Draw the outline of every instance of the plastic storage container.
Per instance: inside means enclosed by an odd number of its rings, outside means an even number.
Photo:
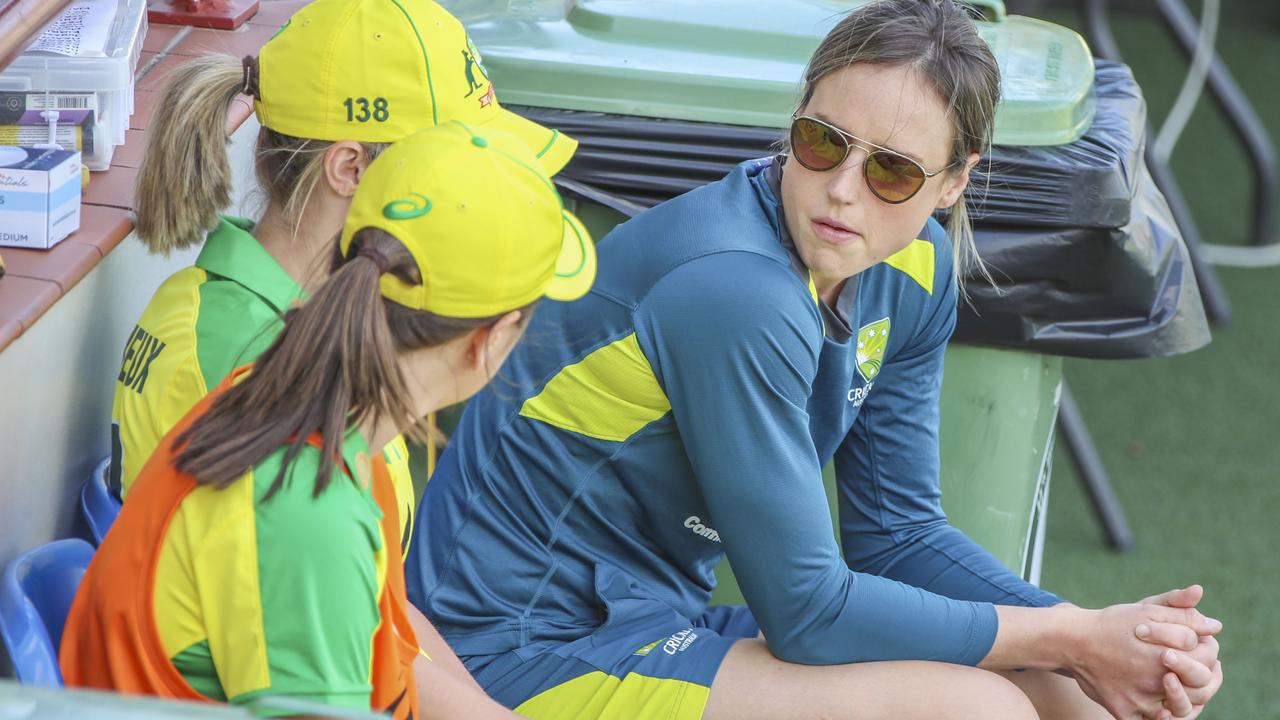
[[[134,78],[147,28],[146,0],[119,0],[107,37],[103,56],[72,57],[50,52],[29,51],[16,58],[0,75],[0,108],[18,109],[24,101],[23,93],[46,92],[54,109],[83,109],[96,104],[96,121],[93,128],[93,153],[84,155],[83,162],[92,170],[108,170],[115,147],[124,143],[134,105]]]

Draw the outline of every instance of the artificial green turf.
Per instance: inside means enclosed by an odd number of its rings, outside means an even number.
[[[1221,651],[1227,683],[1203,718],[1280,718],[1280,695],[1274,675],[1280,668],[1280,606],[1275,595],[1280,585],[1280,387],[1280,268],[1261,270],[1218,269],[1235,311],[1233,325],[1215,330],[1213,343],[1204,350],[1177,358],[1119,362],[1070,360],[1064,370],[1139,541],[1136,551],[1122,556],[1107,551],[1065,454],[1059,447],[1055,460],[1043,585],[1080,603],[1098,606],[1197,581],[1207,586],[1203,608],[1226,624]],[[1173,166],[1207,242],[1237,244],[1245,241],[1249,219],[1247,171],[1242,154],[1208,101],[1203,99],[1175,152]],[[1280,144],[1280,4],[1225,1],[1220,51],[1276,140]],[[1185,65],[1154,16],[1115,14],[1116,36],[1147,96],[1152,118],[1161,122],[1181,84]],[[1050,15],[1050,19],[1077,27],[1072,15]]]

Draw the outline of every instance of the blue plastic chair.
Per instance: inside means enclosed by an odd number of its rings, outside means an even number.
[[[121,500],[108,488],[107,477],[110,470],[110,455],[97,464],[83,485],[80,496],[80,507],[82,516],[86,522],[95,546],[100,544],[121,510]]]
[[[24,553],[11,562],[0,579],[0,637],[6,646],[18,680],[25,684],[60,687],[62,682],[57,655],[66,618],[78,587],[95,551],[89,543],[79,539],[67,539],[52,542]]]

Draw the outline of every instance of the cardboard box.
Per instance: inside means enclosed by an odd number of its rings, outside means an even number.
[[[31,147],[46,143],[48,122],[43,112],[54,109],[58,114],[55,141],[66,149],[80,150],[84,164],[89,164],[100,155],[100,145],[108,142],[102,129],[97,126],[97,96],[93,94],[54,94],[30,92],[0,92],[0,145]]]
[[[79,228],[81,189],[81,153],[75,151],[36,149],[0,146],[0,246],[48,249]]]

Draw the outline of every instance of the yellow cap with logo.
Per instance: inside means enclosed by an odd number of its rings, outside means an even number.
[[[394,142],[419,130],[457,119],[476,127],[496,127],[519,138],[532,150],[541,168],[550,175],[561,170],[578,146],[575,140],[505,110],[499,105],[480,54],[459,21],[433,0],[317,0],[299,9],[259,52],[258,96],[254,106],[261,124],[289,136],[331,141]]]
[[[339,243],[343,257],[348,256],[354,235],[365,227],[382,229],[404,243],[417,262],[424,283],[411,286],[390,273],[380,279],[382,296],[402,305],[448,317],[477,318],[494,316],[522,307],[544,296],[562,302],[577,299],[589,290],[596,274],[596,255],[591,238],[578,219],[564,209],[559,195],[525,143],[495,127],[477,128],[456,121],[419,132],[392,145],[370,165],[356,191]]]

